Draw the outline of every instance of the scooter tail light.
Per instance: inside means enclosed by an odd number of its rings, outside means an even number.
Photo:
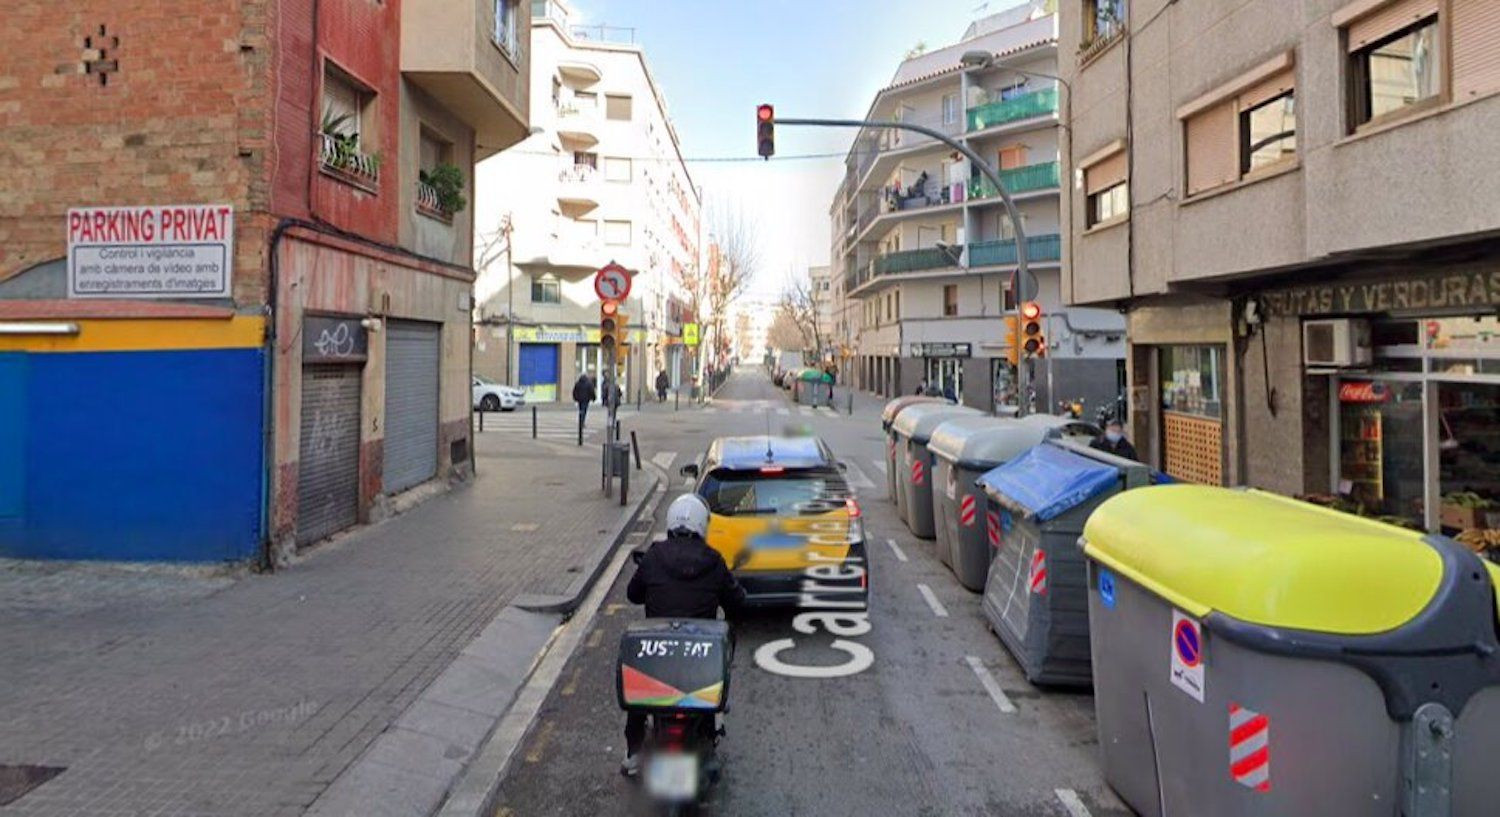
[[[859,519],[862,515],[862,511],[857,501],[852,498],[847,498],[846,501],[847,514],[850,519]]]

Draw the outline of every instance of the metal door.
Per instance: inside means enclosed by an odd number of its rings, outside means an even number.
[[[560,399],[559,390],[559,343],[521,343],[519,349],[519,385],[525,389],[528,401],[535,402],[550,402]]]
[[[405,321],[389,321],[386,333],[385,439],[383,449],[383,489],[386,494],[399,493],[436,476],[438,460],[438,421],[439,405],[440,329],[438,325]]]
[[[305,366],[302,371],[301,431],[299,460],[296,538],[299,545],[313,542],[356,524],[358,520],[361,367],[355,365],[323,364]]]

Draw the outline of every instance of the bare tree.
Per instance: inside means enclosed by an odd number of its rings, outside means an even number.
[[[820,305],[819,301],[820,295],[809,276],[792,274],[788,276],[778,304],[778,319],[785,317],[797,331],[803,349],[809,350],[815,355],[821,355],[825,339],[821,337],[817,319]]]
[[[761,265],[761,251],[758,231],[754,222],[747,219],[740,208],[732,205],[719,207],[712,215],[711,233],[718,255],[716,264],[711,260],[703,286],[703,296],[709,315],[716,344],[722,344],[727,338],[727,316],[730,306],[745,293]]]

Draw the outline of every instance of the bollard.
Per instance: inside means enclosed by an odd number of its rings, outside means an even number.
[[[635,430],[633,429],[630,433],[631,445],[634,455],[636,469],[640,471],[642,467],[639,448]]]
[[[479,432],[484,432],[484,424],[485,412],[481,409],[477,411],[479,416],[479,420],[478,427]]]
[[[627,467],[621,469],[620,476],[620,499],[619,503],[622,507],[627,505],[629,488],[629,477],[630,469]]]
[[[678,411],[680,408],[680,388],[674,390],[674,411]]]
[[[617,443],[621,438],[621,422],[617,419],[614,425],[614,439]]]
[[[853,390],[851,386],[847,393],[847,412],[852,418],[853,414]]]
[[[642,407],[642,390],[638,388],[637,393],[637,411],[640,412]]]
[[[533,440],[537,439],[538,433],[538,427],[537,408],[534,404],[531,408],[532,432]]]

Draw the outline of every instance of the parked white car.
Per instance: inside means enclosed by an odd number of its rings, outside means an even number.
[[[472,381],[472,392],[473,406],[476,410],[487,411],[512,411],[525,404],[525,391],[521,388],[497,383],[476,375]]]

